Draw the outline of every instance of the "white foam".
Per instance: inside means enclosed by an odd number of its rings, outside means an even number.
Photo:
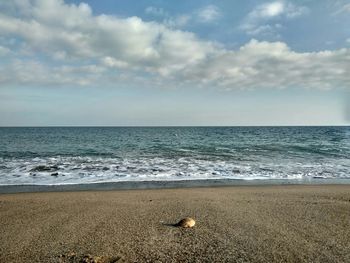
[[[138,181],[166,181],[189,180],[218,179],[241,179],[245,180],[270,179],[292,179],[299,180],[305,178],[347,178],[349,175],[349,165],[340,162],[335,164],[330,162],[319,163],[283,162],[271,162],[258,163],[247,161],[242,161],[204,160],[187,157],[170,159],[156,157],[152,158],[141,157],[137,158],[123,158],[78,157],[54,156],[56,157],[25,159],[0,159],[0,185],[20,185],[24,184],[45,185],[74,184],[83,184],[103,182]],[[40,166],[48,167],[52,170],[46,171],[34,171]]]

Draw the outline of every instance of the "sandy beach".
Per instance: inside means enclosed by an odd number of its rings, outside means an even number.
[[[84,262],[114,262],[350,262],[350,185],[288,185],[286,186],[248,186],[178,189],[100,191],[0,194],[0,262]],[[185,216],[193,217],[196,221],[195,228],[183,229],[172,225]]]

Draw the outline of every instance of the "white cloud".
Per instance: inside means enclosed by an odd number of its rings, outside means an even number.
[[[150,15],[162,17],[169,16],[169,14],[162,8],[151,6],[150,6],[145,9],[145,13]]]
[[[277,1],[273,2],[265,3],[256,7],[248,16],[249,16],[254,19],[256,19],[263,18],[261,19],[267,18],[267,19],[279,16],[283,16],[290,17],[290,18],[299,16],[303,14],[307,11],[306,8],[307,7],[297,6],[291,3],[283,1]]]
[[[200,9],[196,12],[198,21],[201,22],[207,23],[212,22],[220,18],[221,14],[221,13],[218,7],[214,5],[209,5]]]
[[[118,60],[112,57],[111,57],[108,56],[101,59],[102,64],[108,67],[123,68],[130,68],[129,64],[127,62]]]
[[[342,9],[344,12],[350,12],[350,3],[345,5],[344,5]]]
[[[167,66],[179,69],[193,63],[204,56],[214,48],[212,43],[200,41],[193,33],[170,29],[163,25],[153,22],[144,22],[139,17],[120,18],[105,15],[93,16],[89,8],[85,6],[66,5],[59,1],[49,0],[60,5],[56,6],[52,5],[59,14],[59,18],[55,15],[41,15],[40,9],[48,13],[46,1],[40,1],[30,9],[31,15],[27,18],[17,18],[13,16],[5,15],[0,16],[0,31],[2,35],[20,37],[32,50],[46,53],[53,56],[59,54],[61,58],[98,59],[102,57],[112,57],[117,60],[135,66],[143,67],[150,71],[165,70]]]
[[[289,19],[294,18],[300,16],[304,14],[308,11],[306,7],[301,6],[297,6],[289,2],[283,1],[275,1],[273,2],[265,3],[258,6],[253,10],[249,13],[242,23],[240,27],[248,34],[252,35],[265,34],[271,34],[277,32],[281,24],[275,22],[284,19]]]
[[[6,47],[0,45],[0,56],[3,56],[9,54],[11,52],[10,49],[9,49]]]
[[[164,20],[163,23],[165,25],[172,28],[180,27],[180,28],[185,26],[190,22],[192,18],[191,16],[186,14],[182,14],[174,17],[170,17]]]
[[[333,14],[333,15],[337,15],[342,14],[350,13],[350,3],[345,4],[341,5],[341,7],[336,10]]]
[[[191,22],[200,23],[211,23],[217,21],[221,16],[221,11],[217,6],[213,5],[208,5],[189,13],[171,16],[167,11],[160,7],[149,6],[145,9],[145,13],[149,15],[154,17],[163,19],[162,23],[169,27],[183,27],[187,25]]]
[[[78,67],[72,66],[51,66],[49,67],[45,64],[36,60],[26,60],[14,59],[10,64],[4,65],[0,65],[0,85],[43,85],[48,86],[75,85],[84,86],[93,84],[98,80],[105,69],[102,67],[94,65],[86,65]]]
[[[256,40],[252,40],[237,51],[227,51],[218,56],[213,58],[208,61],[200,68],[189,69],[188,76],[203,83],[214,83],[228,89],[240,88],[244,89],[249,88],[277,88],[298,87],[327,89],[332,88],[345,88],[349,86],[350,82],[350,77],[346,72],[350,65],[349,61],[350,55],[349,49],[343,49],[335,51],[330,51],[303,53],[299,53],[292,51],[284,42],[260,42]]]
[[[285,8],[284,3],[280,2],[274,2],[270,3],[264,4],[260,6],[250,14],[253,16],[258,17],[272,17],[280,15],[283,13]]]
[[[145,13],[151,16],[162,19],[162,24],[166,25],[167,27],[176,28],[181,27],[179,28],[186,26],[189,22],[191,20],[192,16],[187,14],[183,14],[174,16],[171,16],[167,11],[162,8],[158,7],[150,6],[145,9]]]
[[[282,88],[293,87],[316,88],[328,89],[333,88],[350,88],[350,77],[348,73],[350,66],[350,49],[343,49],[331,51],[299,53],[292,50],[284,42],[260,42],[254,39],[236,50],[229,50],[209,41],[202,40],[192,33],[172,28],[156,22],[146,22],[137,17],[122,18],[104,15],[95,16],[88,5],[68,5],[58,0],[35,0],[23,11],[18,4],[0,14],[0,39],[16,38],[30,51],[27,56],[23,56],[20,50],[13,48],[11,52],[12,62],[0,64],[0,85],[110,85],[117,86],[124,83],[143,85],[199,87],[204,86],[226,89]],[[278,16],[278,8],[265,14]],[[43,55],[53,59],[40,60]],[[55,15],[52,8],[58,11],[59,16]]]

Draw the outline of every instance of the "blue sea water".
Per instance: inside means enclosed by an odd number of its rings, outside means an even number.
[[[241,179],[245,180],[260,179],[276,179],[305,180],[314,178],[335,179],[350,179],[350,127],[55,127],[11,128],[0,128],[0,185],[14,185],[33,184],[38,185],[79,184],[103,182],[168,180],[229,179]]]

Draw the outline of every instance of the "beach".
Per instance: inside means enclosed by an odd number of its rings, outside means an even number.
[[[203,187],[199,188],[132,190],[55,192],[0,194],[0,262],[76,262],[94,259],[99,262],[350,262],[350,185],[290,185],[260,186]],[[196,220],[195,227],[187,229],[175,227],[175,223],[188,216]]]

